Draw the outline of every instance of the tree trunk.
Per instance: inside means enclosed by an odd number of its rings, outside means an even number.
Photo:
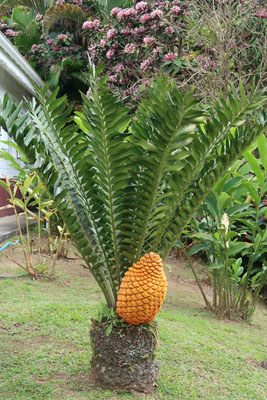
[[[136,326],[131,325],[125,326],[111,326],[110,322],[104,321],[100,322],[94,321],[90,331],[90,335],[93,354],[91,362],[91,378],[94,383],[103,388],[118,391],[138,392],[145,393],[151,393],[155,390],[159,369],[158,364],[154,357],[154,353],[157,345],[157,325],[153,323]]]

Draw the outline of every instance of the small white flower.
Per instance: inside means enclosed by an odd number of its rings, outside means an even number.
[[[221,226],[225,231],[226,235],[227,234],[229,226],[229,218],[227,214],[228,213],[224,213],[221,219]]]

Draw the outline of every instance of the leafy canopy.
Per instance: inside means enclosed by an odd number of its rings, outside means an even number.
[[[153,88],[149,89],[147,98],[143,100],[134,117],[120,103],[105,86],[105,79],[94,83],[90,99],[83,95],[83,109],[74,116],[65,96],[57,99],[57,90],[48,96],[47,89],[36,89],[39,99],[27,103],[28,113],[19,118],[22,103],[17,108],[9,97],[5,96],[1,108],[0,124],[17,143],[52,195],[76,246],[104,294],[108,305],[114,307],[119,286],[125,271],[145,253],[150,251],[159,252],[164,259],[186,225],[212,188],[225,172],[259,135],[265,127],[249,116],[266,102],[266,98],[252,91],[250,99],[246,99],[242,85],[240,85],[241,99],[234,91],[214,109],[204,113],[191,92],[181,94],[174,84],[161,77],[156,77]]]

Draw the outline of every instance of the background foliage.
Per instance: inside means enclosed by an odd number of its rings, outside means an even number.
[[[264,1],[249,0],[237,2],[233,0],[222,1],[153,1],[129,2],[123,5],[118,1],[104,3],[88,0],[59,1],[49,3],[25,1],[11,11],[15,4],[10,0],[5,0],[2,4],[2,21],[0,29],[8,38],[12,40],[43,78],[49,81],[53,89],[60,81],[61,93],[67,92],[70,98],[79,104],[80,98],[77,92],[80,88],[85,94],[90,85],[87,51],[97,67],[101,67],[103,76],[108,75],[108,86],[122,98],[126,98],[129,105],[138,103],[138,99],[153,80],[153,74],[160,70],[174,77],[179,87],[196,86],[200,95],[208,102],[214,102],[220,92],[227,93],[227,85],[232,84],[237,88],[241,77],[246,86],[256,78],[257,87],[266,87],[266,10]]]

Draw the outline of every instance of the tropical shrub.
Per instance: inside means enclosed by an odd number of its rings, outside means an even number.
[[[229,95],[229,99],[210,112],[205,113],[190,92],[181,94],[173,81],[168,84],[165,78],[157,78],[152,91],[148,90],[149,96],[142,101],[134,118],[105,87],[103,79],[95,82],[90,99],[83,95],[83,111],[73,117],[65,96],[57,99],[57,90],[47,97],[47,89],[37,90],[39,103],[34,100],[27,104],[30,112],[23,117],[17,118],[20,108],[15,107],[11,99],[6,96],[1,107],[1,125],[17,143],[41,178],[53,197],[75,244],[103,292],[109,307],[115,306],[121,280],[126,270],[144,254],[152,251],[160,253],[164,259],[188,222],[217,181],[260,133],[262,128],[256,120],[245,122],[249,114],[260,107],[266,100],[263,96],[252,93],[248,102],[241,87],[242,99],[235,92]],[[205,119],[206,123],[201,127],[199,123]],[[231,127],[236,127],[233,134]]]
[[[97,65],[103,63],[103,74],[108,76],[108,86],[123,97],[129,97],[130,101],[136,100],[141,88],[145,89],[155,71],[163,69],[169,72],[179,72],[182,62],[178,59],[182,57],[183,36],[186,25],[185,17],[189,14],[187,2],[183,1],[147,1],[134,2],[130,8],[112,8],[109,20],[102,23],[98,20],[84,22],[83,30],[87,43],[90,56]]]
[[[13,208],[19,232],[20,242],[23,251],[24,261],[18,261],[9,257],[11,261],[12,261],[31,275],[35,280],[37,277],[37,273],[40,268],[46,268],[45,264],[41,258],[41,245],[40,241],[41,235],[41,226],[40,224],[41,220],[40,213],[41,205],[37,216],[31,209],[35,198],[38,197],[40,206],[41,198],[40,192],[41,193],[43,189],[42,183],[38,180],[36,185],[34,182],[36,177],[34,173],[26,177],[25,181],[17,180],[11,180],[6,176],[5,182],[0,179],[0,184],[7,192],[9,196],[10,207]],[[30,223],[31,219],[37,221],[38,227],[38,231],[37,260],[34,260],[34,252],[32,242],[30,235]],[[19,217],[20,213],[25,215],[26,229],[26,238],[23,232]]]
[[[96,9],[91,1],[71,0],[67,2],[58,0],[58,2],[53,1],[49,2],[44,1],[36,2],[29,0],[22,0],[20,4],[15,3],[11,0],[5,0],[0,7],[0,15],[4,15],[0,25],[0,29],[15,45],[41,76],[46,80],[50,79],[50,86],[54,87],[58,82],[60,76],[62,91],[67,91],[74,94],[74,99],[78,97],[78,91],[82,89],[86,91],[86,87],[76,82],[76,90],[73,90],[75,82],[71,78],[71,74],[86,68],[87,60],[86,49],[82,43],[82,38],[80,34],[83,21],[95,13]]]
[[[189,236],[193,239],[193,246],[189,247],[188,256],[204,253],[206,257],[205,269],[211,274],[214,290],[212,307],[221,317],[226,315],[230,318],[239,316],[248,320],[252,317],[261,291],[267,283],[267,218],[267,139],[262,135],[252,148],[244,153],[244,160],[238,161],[235,165],[216,185],[212,193],[208,195],[204,203],[200,208],[194,221],[190,225],[191,232]],[[253,150],[258,152],[260,158],[256,158],[252,153]],[[204,296],[206,303],[208,297]]]
[[[41,274],[45,274],[54,275],[56,261],[58,257],[67,257],[67,243],[69,235],[57,212],[52,199],[49,197],[47,192],[34,171],[30,167],[25,157],[21,152],[19,147],[13,141],[0,141],[3,143],[14,148],[20,156],[19,160],[12,156],[7,150],[0,149],[0,158],[6,160],[9,166],[16,170],[18,174],[12,179],[6,178],[5,182],[1,180],[0,184],[6,191],[9,196],[8,200],[10,204],[2,208],[13,208],[20,238],[19,243],[23,248],[24,261],[18,262],[14,259],[11,260],[25,270],[35,279]],[[36,247],[33,245],[35,241],[32,238],[32,233],[30,230],[30,225],[32,221],[36,221],[37,243]],[[26,227],[26,238],[22,229],[19,217],[22,213],[25,217]],[[52,258],[52,266],[48,266],[43,256]],[[43,234],[47,233],[47,244],[44,246]]]

